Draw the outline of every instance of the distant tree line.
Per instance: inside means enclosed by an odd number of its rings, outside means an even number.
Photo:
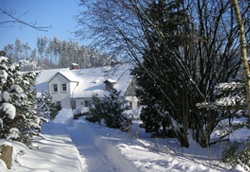
[[[39,66],[27,68],[27,67],[22,70],[42,69],[61,68],[70,67],[72,63],[77,63],[79,66],[79,68],[86,68],[110,65],[112,60],[117,60],[116,56],[109,57],[107,53],[102,53],[95,49],[91,49],[83,45],[81,46],[75,41],[70,41],[62,40],[64,41],[59,40],[56,36],[52,39],[45,37],[40,37],[38,34],[37,39],[37,43],[36,48],[32,49],[28,43],[22,43],[17,37],[14,44],[8,44],[4,47],[5,53],[6,51],[6,56],[10,58],[11,62],[18,62],[21,60],[26,60],[32,62],[36,61],[39,65]]]

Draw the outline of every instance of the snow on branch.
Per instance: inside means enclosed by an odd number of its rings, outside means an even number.
[[[13,119],[15,118],[16,113],[16,109],[12,104],[8,103],[2,103],[0,107],[0,110],[4,111],[8,116],[8,118]]]
[[[203,108],[220,111],[227,110],[240,109],[244,109],[247,105],[246,100],[245,87],[243,83],[241,82],[233,82],[235,81],[228,83],[221,83],[215,87],[214,95],[217,97],[214,102],[206,102],[206,101],[199,103],[196,104],[197,107],[201,109],[202,108]]]

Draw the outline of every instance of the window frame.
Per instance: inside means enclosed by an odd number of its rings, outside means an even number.
[[[61,84],[61,92],[67,92],[67,85],[68,84],[65,83]],[[65,91],[62,89],[64,88],[63,85],[65,85]]]
[[[86,100],[84,102],[84,107],[89,107],[89,102],[90,101]]]
[[[53,93],[58,93],[58,84],[52,84],[52,87],[53,87]],[[55,91],[55,88],[56,88],[56,91]],[[56,86],[56,87],[55,87]]]

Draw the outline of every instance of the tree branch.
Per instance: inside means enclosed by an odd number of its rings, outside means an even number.
[[[12,21],[13,20],[0,22],[0,26],[1,25],[8,23],[19,23],[23,25],[25,25],[32,28],[40,31],[44,31],[47,32],[49,27],[45,26],[47,27],[38,27],[34,25],[36,24],[30,24],[24,21],[19,19],[21,17],[25,14],[28,12],[25,12],[24,14],[17,18],[13,16],[10,12],[7,11],[2,9],[1,7],[0,10],[2,13],[3,14],[7,15],[8,16],[14,20]]]

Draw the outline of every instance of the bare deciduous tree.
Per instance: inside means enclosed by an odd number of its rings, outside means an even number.
[[[111,52],[119,53],[125,57],[127,61],[133,61],[144,70],[153,84],[161,94],[161,110],[174,129],[182,146],[189,147],[188,136],[189,131],[192,131],[193,138],[202,146],[207,147],[210,143],[210,136],[214,129],[221,120],[228,118],[231,114],[218,112],[211,110],[201,110],[196,107],[197,102],[208,101],[208,102],[216,100],[213,94],[215,85],[221,82],[227,82],[236,77],[240,67],[239,52],[239,40],[232,7],[229,0],[215,1],[208,0],[182,1],[163,1],[141,0],[113,0],[107,1],[97,0],[91,3],[86,0],[82,0],[80,5],[84,6],[84,10],[77,17],[78,24],[83,27],[76,31],[76,35],[85,39],[89,38],[93,40],[93,46],[98,46],[101,48],[105,48]],[[157,6],[163,3],[162,14],[154,17],[148,13],[154,2]],[[148,61],[152,64],[152,68],[144,67],[143,61]],[[246,7],[243,12],[244,15],[250,7]],[[155,55],[152,55],[152,49],[155,49]],[[157,15],[157,11],[156,9],[154,15]],[[178,13],[183,15],[175,15]]]

